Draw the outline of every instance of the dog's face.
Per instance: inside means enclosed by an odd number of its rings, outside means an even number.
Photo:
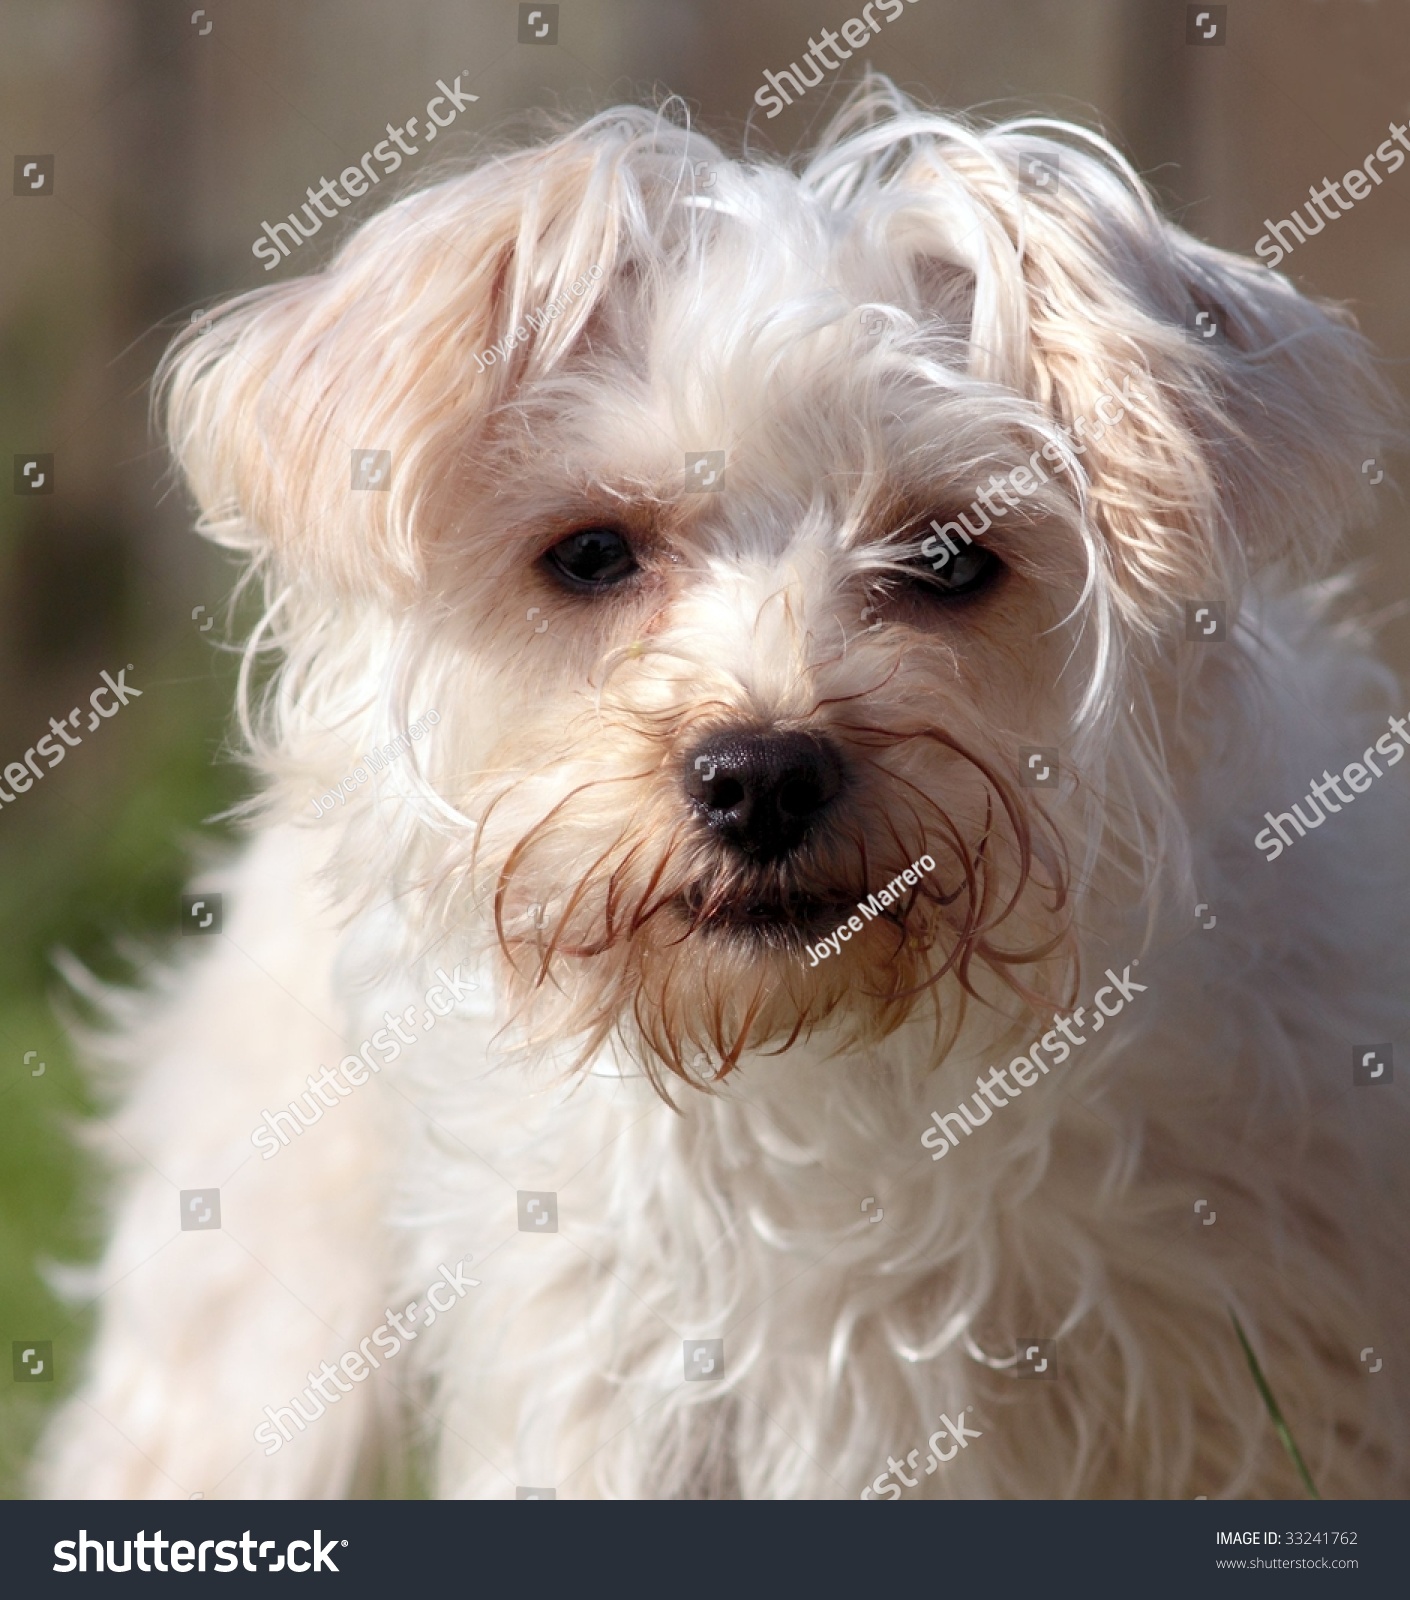
[[[351,878],[413,900],[418,928],[487,929],[527,1029],[593,1050],[614,1032],[645,1060],[699,1080],[729,1069],[745,1049],[783,1049],[827,1022],[841,1040],[880,1036],[923,1009],[944,1043],[968,996],[1058,997],[1073,982],[1074,905],[1103,863],[1135,886],[1145,853],[1179,856],[1177,788],[1156,731],[1178,678],[1185,600],[1237,600],[1249,564],[1292,551],[1310,505],[1319,538],[1347,513],[1375,392],[1357,336],[1274,278],[1167,229],[1109,155],[1013,128],[976,138],[940,118],[905,113],[867,129],[864,103],[845,117],[804,175],[734,165],[699,138],[628,111],[405,200],[360,231],[325,273],[234,304],[210,335],[179,350],[170,376],[173,431],[213,532],[256,555],[281,599],[274,626],[289,660],[268,762],[297,806],[323,763],[431,705],[443,719],[402,796],[350,823]],[[348,488],[350,450],[391,451],[389,490]],[[1062,177],[1056,193],[1023,189],[1023,159],[1040,149]],[[1220,324],[1212,347],[1188,316],[1200,307]]]
[[[878,1019],[901,1014],[949,973],[964,982],[977,955],[1028,957],[1059,934],[1061,852],[1019,777],[1018,751],[1064,721],[1058,624],[1081,590],[1081,569],[1039,506],[1008,518],[958,554],[925,559],[919,546],[985,486],[973,463],[1008,465],[1001,415],[978,420],[963,400],[919,406],[892,334],[849,307],[827,327],[775,331],[785,357],[774,374],[718,335],[737,326],[749,344],[780,309],[777,282],[755,287],[723,261],[720,282],[704,297],[693,272],[606,305],[584,350],[542,394],[526,388],[474,467],[465,500],[472,537],[446,540],[435,580],[442,594],[477,597],[461,619],[480,685],[502,714],[473,762],[481,777],[456,799],[482,826],[479,851],[504,945],[524,982],[567,984],[606,1019],[634,1009],[662,1057],[727,1064],[747,1037],[786,1040],[840,1006]],[[857,906],[927,854],[935,866],[867,919]],[[830,966],[805,949],[854,917],[867,923]],[[807,302],[829,294],[827,282],[785,260],[771,264]],[[895,285],[855,286],[863,300]]]

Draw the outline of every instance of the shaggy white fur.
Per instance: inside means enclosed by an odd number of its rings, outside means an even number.
[[[1349,318],[1165,223],[1119,155],[1080,128],[1026,120],[983,131],[923,110],[871,79],[800,170],[734,160],[666,115],[626,108],[408,196],[353,234],[323,272],[241,297],[173,350],[163,380],[172,437],[210,536],[245,554],[268,609],[247,653],[241,724],[262,782],[247,853],[200,884],[228,894],[226,933],[124,1015],[111,1055],[127,1067],[109,1150],[123,1172],[91,1370],[47,1441],[40,1484],[53,1495],[330,1496],[402,1489],[417,1473],[442,1496],[691,1497],[920,1496],[1268,1496],[1299,1492],[1233,1334],[1238,1313],[1324,1495],[1408,1492],[1404,1085],[1352,1088],[1353,1046],[1406,1038],[1406,778],[1398,772],[1271,865],[1252,836],[1316,772],[1354,759],[1403,705],[1322,581],[1387,425],[1388,396]],[[697,752],[739,732],[827,742],[842,787],[780,858],[738,847],[699,793]],[[970,1085],[1090,998],[1108,967],[1146,985],[1111,1023],[983,1121]],[[968,594],[919,553],[929,532],[1026,464],[1031,482],[975,540]],[[815,969],[803,950],[926,851],[937,870]],[[391,1353],[372,1333],[466,1257],[479,1284]],[[309,801],[429,708],[441,722],[323,819]],[[265,1121],[340,1057],[346,1087],[278,1144]],[[582,529],[631,557],[610,582],[572,581],[560,557]],[[179,1232],[177,1191],[220,1185],[221,1230]],[[939,1162],[921,1135],[966,1096],[978,1125]],[[916,1446],[962,1410],[974,1437],[927,1473]],[[350,489],[351,451],[391,451],[386,491]],[[1186,602],[1225,603],[1227,640],[1186,639]],[[724,488],[695,493],[686,453],[724,451]],[[1025,787],[1029,748],[1058,751],[1058,788]],[[1029,1379],[1015,1357],[1032,1340],[1056,1340],[1056,1363]],[[523,1191],[556,1195],[555,1231],[524,1213]],[[1057,163],[1057,186],[1024,188],[1025,155]],[[471,358],[530,327],[491,367]]]

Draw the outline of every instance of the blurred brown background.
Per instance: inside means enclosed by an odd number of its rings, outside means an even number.
[[[309,269],[396,189],[431,170],[425,150],[268,275],[250,251],[264,221],[283,218],[324,175],[335,177],[457,76],[479,98],[435,146],[437,166],[531,107],[586,111],[674,90],[728,148],[796,149],[867,62],[935,104],[992,115],[1039,109],[1103,127],[1191,230],[1220,245],[1249,253],[1265,226],[1364,159],[1410,111],[1410,0],[1244,0],[1214,8],[1143,0],[916,0],[837,73],[771,122],[753,104],[764,73],[800,59],[811,36],[861,14],[861,0],[562,0],[556,45],[518,44],[520,7],[511,0],[182,0],[2,0],[0,17],[0,487],[0,766],[24,753],[54,717],[85,701],[101,670],[125,666],[144,696],[93,733],[0,819],[0,1341],[53,1336],[59,1373],[52,1390],[10,1386],[0,1404],[0,1490],[16,1492],[18,1461],[82,1346],[83,1314],[60,1306],[37,1267],[91,1247],[95,1215],[62,1132],[68,1112],[92,1109],[53,1020],[51,951],[62,944],[111,974],[138,975],[149,954],[117,949],[126,933],[170,934],[186,849],[200,823],[240,791],[240,773],[218,759],[229,698],[229,659],[212,647],[229,574],[189,531],[187,509],[147,428],[150,374],[171,332],[219,296]],[[1285,267],[1306,289],[1352,302],[1403,391],[1410,387],[1410,165],[1297,250]],[[1410,677],[1410,565],[1392,461],[1381,463],[1380,522],[1357,536],[1367,608],[1382,616],[1385,652]],[[9,493],[13,457],[53,454],[53,494]],[[40,192],[13,194],[9,175],[37,156],[53,157],[52,177]],[[1225,44],[1186,45],[1188,14],[1223,13]]]

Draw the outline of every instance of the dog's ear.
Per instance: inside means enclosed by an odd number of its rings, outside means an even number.
[[[322,271],[236,299],[177,342],[165,361],[160,387],[169,439],[199,504],[202,529],[215,539],[339,592],[396,594],[416,580],[426,535],[439,514],[436,492],[452,478],[490,406],[527,373],[549,371],[582,333],[614,265],[622,155],[642,129],[605,119],[547,145],[509,155],[402,199],[355,232]]]
[[[1246,573],[1276,559],[1306,573],[1327,562],[1345,529],[1365,510],[1368,481],[1361,464],[1384,449],[1395,406],[1369,345],[1345,310],[1300,294],[1285,278],[1252,261],[1208,246],[1160,218],[1140,182],[1105,146],[1092,149],[1051,146],[1056,189],[1027,188],[1020,217],[1030,334],[1029,373],[1063,423],[1087,419],[1084,463],[1094,508],[1126,594],[1147,617],[1187,598],[1208,597],[1213,583],[1235,593]],[[1109,387],[1122,389],[1124,403],[1097,408]],[[1017,170],[1025,154],[1007,150]],[[1121,420],[1101,425],[1118,409]]]
[[[910,157],[896,182],[926,193],[932,250],[972,277],[970,370],[1036,400],[1056,424],[1073,431],[1089,507],[1110,561],[1117,605],[1139,629],[1155,629],[1183,599],[1236,593],[1247,573],[1276,559],[1312,571],[1333,554],[1340,535],[1366,508],[1369,480],[1362,470],[1395,430],[1395,400],[1348,312],[1299,293],[1285,278],[1250,260],[1206,246],[1160,217],[1140,180],[1105,142],[1069,125],[1029,122],[978,134],[945,119],[915,112],[904,122]]]

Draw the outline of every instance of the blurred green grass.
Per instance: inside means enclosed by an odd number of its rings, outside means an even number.
[[[23,1496],[25,1465],[49,1410],[75,1383],[93,1320],[90,1308],[64,1305],[41,1276],[45,1263],[91,1261],[101,1244],[102,1193],[90,1161],[73,1145],[74,1120],[97,1109],[69,1048],[52,1002],[63,987],[52,962],[56,950],[69,949],[104,979],[130,981],[142,976],[119,948],[133,937],[152,952],[164,951],[175,932],[179,898],[197,838],[229,839],[228,827],[206,822],[249,788],[246,774],[223,753],[235,672],[234,659],[201,639],[150,652],[157,676],[143,674],[144,645],[129,649],[139,669],[129,677],[144,693],[89,736],[64,763],[0,818],[0,1154],[0,1339],[9,1370],[0,1384],[0,1498]],[[13,1378],[12,1345],[38,1339],[53,1341],[55,1382],[22,1384]],[[23,719],[40,729],[53,709],[35,704]]]

